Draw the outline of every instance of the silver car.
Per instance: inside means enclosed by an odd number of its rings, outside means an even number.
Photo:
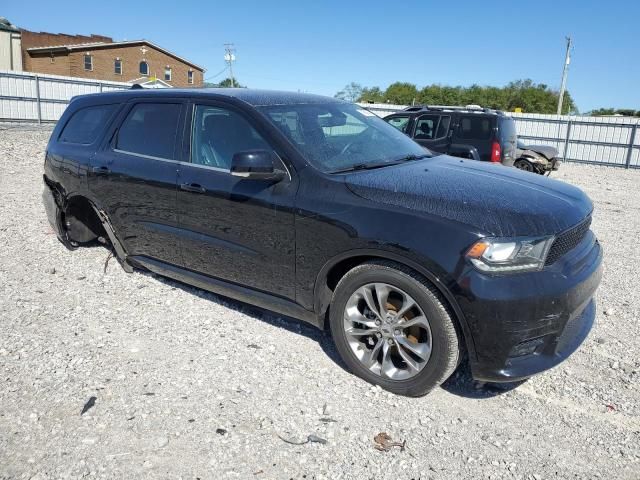
[[[527,171],[543,175],[559,169],[561,161],[558,150],[554,147],[550,146],[536,145],[525,145],[519,138],[517,143],[515,167]]]

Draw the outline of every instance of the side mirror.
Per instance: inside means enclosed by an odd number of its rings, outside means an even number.
[[[264,150],[249,150],[236,153],[232,159],[230,171],[231,175],[248,179],[279,180],[285,176],[285,172],[275,168],[275,155],[272,151]]]

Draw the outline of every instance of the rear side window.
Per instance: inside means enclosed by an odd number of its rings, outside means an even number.
[[[111,105],[100,105],[84,108],[79,110],[73,114],[65,126],[59,137],[59,141],[64,143],[81,144],[87,145],[93,143],[117,106],[115,103]]]
[[[477,116],[466,116],[461,118],[458,137],[464,139],[469,139],[486,140],[490,138],[492,133],[492,123],[489,118]]]
[[[514,119],[508,118],[501,118],[499,125],[499,134],[501,143],[511,142],[516,141],[517,135],[515,123]]]
[[[119,129],[116,144],[116,149],[126,152],[165,159],[175,159],[174,149],[175,145],[181,108],[181,104],[162,104],[144,103],[135,105],[129,113]]]
[[[394,117],[386,120],[389,124],[393,126],[399,130],[404,133],[407,133],[407,129],[409,122],[409,117],[407,116],[401,116],[397,117]]]

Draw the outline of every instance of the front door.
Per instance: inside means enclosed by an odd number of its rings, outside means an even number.
[[[415,125],[413,135],[414,140],[423,146],[433,151],[441,153],[448,153],[448,149],[450,141],[449,129],[450,129],[451,115],[431,114],[426,114],[418,117],[414,123]]]
[[[177,186],[177,153],[180,149],[180,134],[186,105],[181,101],[163,101],[133,101],[129,104],[106,141],[92,160],[88,177],[88,186],[99,207],[106,212],[120,241],[128,255],[143,255],[174,264],[181,262],[177,230],[176,198]]]
[[[289,177],[277,183],[263,180],[245,179],[230,175],[231,160],[234,154],[243,150],[274,149],[244,114],[231,106],[211,105],[192,105],[190,136],[191,140],[187,163],[180,163],[178,198],[179,226],[181,230],[183,260],[186,268],[217,278],[291,299],[295,299],[295,230],[293,210],[297,185],[295,179]]]

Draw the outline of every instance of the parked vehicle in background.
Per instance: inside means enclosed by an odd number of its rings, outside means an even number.
[[[412,138],[421,145],[432,151],[469,159],[498,163],[512,167],[516,158],[516,150],[517,134],[514,120],[500,111],[470,105],[465,107],[443,106],[411,106],[402,111],[386,116],[384,120]]]
[[[443,155],[435,156],[367,110],[337,99],[298,93],[237,89],[133,90],[75,97],[57,124],[46,149],[43,198],[49,221],[60,239],[69,249],[105,239],[126,271],[144,269],[330,329],[341,357],[354,374],[401,395],[422,395],[448,379],[463,357],[468,358],[474,378],[485,381],[514,381],[555,366],[576,350],[589,333],[596,314],[593,296],[601,277],[601,249],[590,227],[593,204],[581,190],[570,185],[516,170]],[[501,115],[480,113],[456,115],[443,110],[429,117],[436,132],[441,122],[455,122],[466,136],[478,129],[495,139],[488,117],[499,123]]]
[[[525,145],[523,141],[518,138],[517,146],[516,160],[514,166],[519,169],[543,175],[558,170],[561,162],[558,151],[555,147],[539,145]]]

